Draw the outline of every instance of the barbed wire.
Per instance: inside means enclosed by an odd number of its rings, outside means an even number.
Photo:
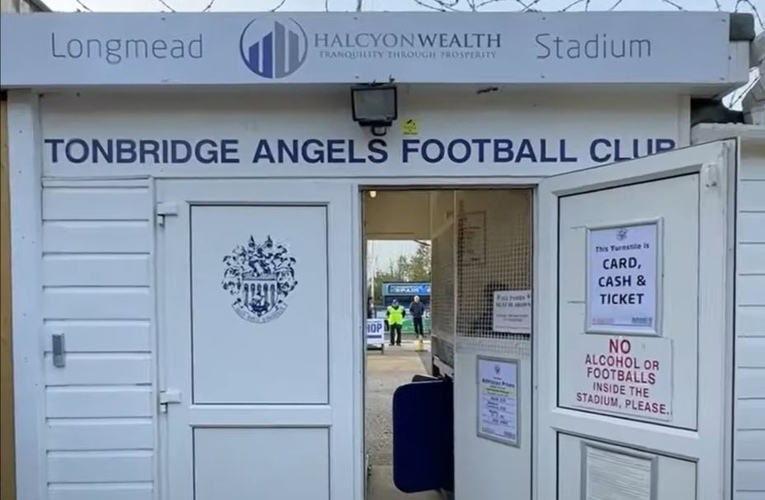
[[[413,3],[429,10],[444,12],[478,12],[491,5],[505,3],[514,6],[522,12],[538,12],[543,10],[543,0],[413,0]],[[750,11],[760,29],[765,31],[765,20],[754,0],[736,0],[731,12],[739,12],[743,9]],[[583,11],[590,11],[594,0],[573,0],[557,11],[566,12],[580,6]],[[680,11],[690,10],[674,0],[658,0],[662,3]],[[168,0],[156,0],[163,9],[172,12],[178,11]],[[82,0],[75,0],[78,11],[95,12]],[[614,11],[625,4],[627,0],[614,0],[610,7],[606,8],[607,11]],[[214,7],[217,0],[210,0],[200,12],[210,12]],[[285,4],[287,0],[280,0],[276,6],[267,10],[273,12],[280,10]],[[725,11],[721,0],[711,0],[716,10]],[[355,11],[360,12],[364,10],[364,0],[356,0]],[[331,8],[330,0],[324,0],[324,10],[330,12]]]
[[[539,12],[544,10],[544,0],[411,0],[415,4],[432,11],[447,12],[478,12],[487,7],[497,4],[505,4],[521,12]],[[749,84],[729,94],[724,100],[729,108],[736,106],[743,100],[748,90],[754,86],[763,76],[753,69]],[[740,12],[745,9],[753,15],[760,30],[765,30],[765,20],[754,0],[736,0],[731,12]],[[572,0],[557,11],[566,12],[578,8],[584,11],[591,11],[593,4],[593,0]],[[690,10],[677,2],[681,0],[658,0],[662,3],[680,11]],[[604,10],[613,11],[630,3],[626,0],[613,0],[612,4]],[[95,12],[82,0],[75,0],[78,12]],[[172,12],[178,11],[168,0],[156,0],[163,9]],[[723,12],[725,8],[721,0],[710,0],[715,10]],[[210,12],[215,7],[217,0],[210,0],[200,12]],[[355,11],[360,12],[364,10],[364,0],[355,0]],[[278,0],[277,5],[268,10],[272,12],[280,10],[285,4],[287,0]],[[327,13],[332,10],[330,0],[324,0],[324,9]],[[695,7],[700,7],[699,2],[695,0]],[[630,0],[637,1],[644,2],[644,0]]]
[[[433,11],[448,12],[476,12],[492,4],[503,3],[515,4],[522,12],[543,11],[544,5],[543,0],[413,0],[415,4]],[[739,12],[746,7],[753,14],[760,29],[765,30],[765,20],[753,0],[736,0],[732,12]],[[585,11],[592,11],[593,0],[572,0],[557,11],[568,12],[578,7]],[[674,0],[658,0],[662,3],[680,11],[690,10]],[[627,3],[626,0],[616,0],[604,10],[613,11]],[[719,11],[726,11],[720,0],[712,0],[714,8]],[[644,4],[644,0],[639,1]]]
[[[158,3],[167,10],[171,12],[177,12],[177,9],[166,0],[157,0]],[[206,5],[200,12],[211,12],[217,1],[218,0],[210,0]],[[277,11],[283,7],[287,0],[279,0],[278,4],[274,7],[267,10],[273,12]],[[81,0],[75,0],[76,2],[84,7],[86,7]],[[325,0],[325,6],[327,5],[329,0]],[[93,12],[89,8],[88,11]]]
[[[503,3],[515,4],[522,12],[538,12],[544,8],[543,0],[429,0],[412,0],[418,5],[433,11],[446,12],[477,12],[490,4]],[[749,83],[745,86],[734,91],[725,97],[723,101],[728,108],[733,108],[742,102],[748,92],[764,75],[758,75],[758,70],[752,70]],[[765,30],[765,20],[753,0],[736,0],[731,12],[740,12],[744,9],[751,11],[760,30]],[[593,0],[572,0],[558,11],[567,12],[577,8],[589,12],[593,6]],[[659,0],[664,4],[669,6],[679,11],[685,11],[690,10],[674,0]],[[612,4],[605,10],[612,11],[627,4],[626,0],[614,0]],[[725,12],[725,7],[720,0],[712,0],[715,11]],[[699,7],[697,2],[695,7]]]
[[[364,0],[355,0],[356,2],[355,9],[353,9],[357,12],[363,12]],[[325,12],[329,12],[331,11],[330,6],[330,0],[325,0],[324,3],[324,8]]]
[[[765,20],[760,13],[758,9],[751,0],[737,0],[737,1],[734,7],[734,12],[739,12],[739,8],[743,5],[747,6],[751,9],[752,13],[755,17],[761,29],[765,29]],[[716,4],[720,5],[719,4],[719,0],[715,0]],[[721,8],[717,10],[723,10]]]
[[[82,11],[79,7],[77,10],[81,12],[83,11],[88,12],[93,12],[93,10],[82,2],[81,0],[75,0],[77,5],[79,5],[82,9]]]

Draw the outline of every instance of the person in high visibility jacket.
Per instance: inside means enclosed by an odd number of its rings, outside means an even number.
[[[404,307],[400,305],[397,300],[393,300],[392,304],[387,309],[386,316],[390,329],[390,346],[396,345],[401,346],[401,338],[403,322],[406,311]]]

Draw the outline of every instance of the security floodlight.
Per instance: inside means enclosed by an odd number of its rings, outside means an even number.
[[[397,118],[397,88],[393,85],[365,85],[352,87],[351,91],[353,119],[361,126],[370,128],[375,135],[384,135],[385,131]],[[379,129],[383,129],[382,133],[377,133]]]

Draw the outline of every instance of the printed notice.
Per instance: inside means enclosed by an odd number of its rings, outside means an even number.
[[[478,436],[517,446],[518,442],[518,365],[516,360],[498,360],[478,357],[478,375],[479,379],[478,392]]]
[[[466,212],[461,214],[459,222],[459,239],[460,261],[462,265],[470,265],[481,264],[485,261],[486,216],[486,212]]]
[[[657,223],[615,228],[590,230],[588,242],[588,288],[587,307],[588,317],[587,332],[632,333],[656,333],[658,278],[658,239],[659,227]]]
[[[653,464],[652,460],[597,448],[586,446],[585,463],[585,500],[651,500],[652,494]]]
[[[662,421],[672,421],[672,344],[670,339],[640,336],[630,338],[580,334],[563,358],[562,370],[566,375],[560,382],[561,399],[565,405],[606,413],[613,413],[637,417],[645,420]]]
[[[518,291],[494,291],[493,302],[492,330],[496,332],[524,334],[531,334],[531,318],[532,296],[530,290],[522,290]]]

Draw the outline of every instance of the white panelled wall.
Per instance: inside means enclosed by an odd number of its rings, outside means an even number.
[[[738,244],[737,261],[736,362],[737,368],[735,393],[737,400],[736,408],[735,471],[734,477],[736,493],[735,500],[765,500],[765,144],[755,147],[744,144],[739,178],[737,238]]]
[[[731,137],[741,137],[740,159],[737,189],[735,319],[735,343],[733,477],[734,500],[765,500],[765,128],[761,125],[703,124],[695,127],[692,132],[692,143],[699,143]]]
[[[302,96],[301,106],[285,113],[283,100],[259,96],[228,96],[216,102],[172,96],[86,96],[68,95],[48,96],[39,109],[34,95],[13,95],[9,109],[11,153],[14,206],[14,292],[25,298],[14,302],[15,338],[38,332],[42,321],[45,346],[44,360],[34,339],[16,344],[17,429],[21,432],[18,448],[20,491],[33,493],[18,500],[158,500],[159,449],[156,397],[155,325],[153,196],[149,176],[206,175],[268,176],[320,175],[316,165],[271,165],[224,167],[195,164],[173,166],[80,164],[54,163],[41,145],[43,138],[70,137],[91,138],[199,137],[204,134],[237,138],[247,146],[264,137],[274,141],[282,136],[310,138],[330,122],[339,124],[332,136],[364,140],[363,131],[348,119],[346,93],[323,101]],[[482,116],[470,132],[476,137],[567,137],[572,148],[585,152],[591,139],[605,136],[671,138],[680,146],[688,145],[688,103],[673,97],[634,99],[634,114],[616,95],[572,100],[567,95],[526,101],[500,96],[493,102],[475,94],[453,99],[401,95],[419,121],[423,137],[461,137],[468,122]],[[735,427],[735,500],[765,499],[765,138],[757,144],[744,143],[738,188],[736,318]],[[371,167],[324,165],[326,174],[349,184],[373,185],[395,178],[449,177],[458,186],[469,174],[474,184],[482,177],[534,184],[534,177],[591,165],[584,156],[581,164],[573,165],[427,165],[422,162]],[[493,470],[496,485],[511,489],[513,477],[500,466],[507,459],[523,460],[530,437],[524,434],[520,451],[475,438],[474,379],[457,388],[467,409],[458,416],[457,447],[474,455],[458,458],[457,476],[463,486],[485,483]],[[449,220],[431,219],[430,232],[445,234],[444,245],[455,245],[454,212]],[[51,334],[65,335],[66,367],[54,368],[51,357]],[[527,359],[518,341],[509,346],[487,338],[488,353],[513,349],[513,356]],[[462,373],[473,373],[476,352],[464,348],[457,363]],[[494,469],[471,469],[481,453],[492,455]],[[454,338],[455,322],[436,323],[437,334]],[[391,130],[391,159],[400,156],[399,133]],[[523,419],[533,419],[530,399],[523,399]],[[467,347],[480,339],[462,337],[460,346]],[[42,284],[42,307],[36,307],[40,286],[38,267]],[[454,252],[445,272],[453,277]],[[735,136],[735,126],[715,138]],[[41,248],[36,237],[42,219]],[[37,484],[48,495],[36,495]],[[439,289],[434,267],[434,293]],[[443,199],[451,206],[453,193]],[[454,309],[453,296],[446,305]],[[441,205],[434,197],[431,207]]]
[[[151,195],[147,181],[73,182],[49,181],[43,187],[43,295],[46,344],[45,375],[47,417],[44,440],[47,446],[49,500],[148,500],[153,498],[155,461],[155,408],[152,384],[154,377],[152,319],[154,304],[151,288],[151,262],[153,231],[150,223]],[[52,363],[50,339],[53,332],[65,335],[66,367],[57,369]]]

